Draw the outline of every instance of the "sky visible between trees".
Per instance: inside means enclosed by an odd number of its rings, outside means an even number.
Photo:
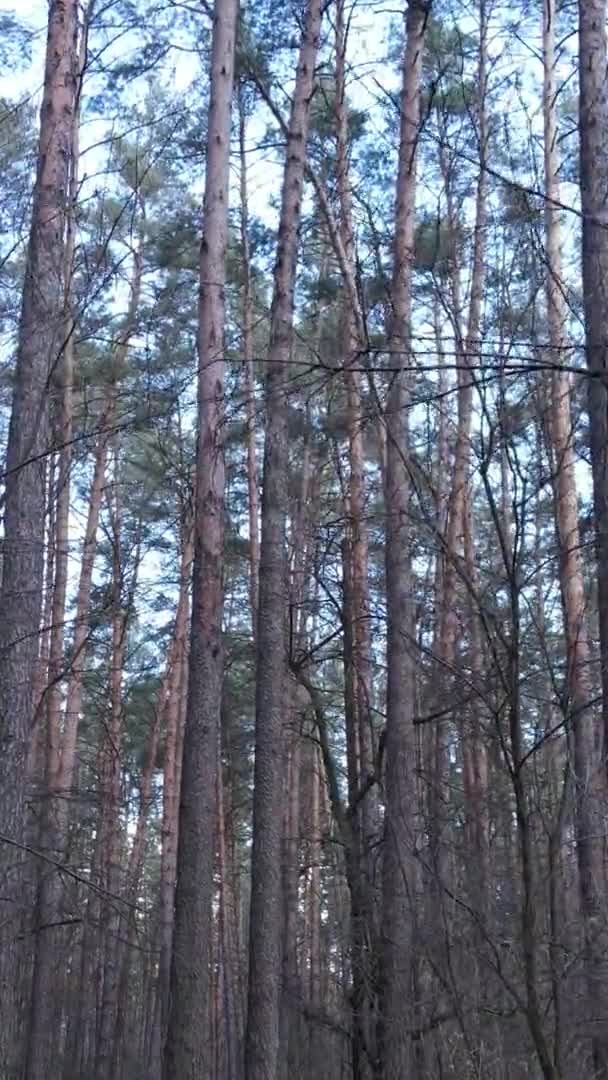
[[[608,61],[606,0],[328,0],[32,0],[0,3],[0,1080],[475,1080],[608,1080]]]

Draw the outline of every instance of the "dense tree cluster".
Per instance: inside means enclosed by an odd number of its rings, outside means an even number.
[[[1,553],[0,608],[0,1080],[465,1080],[608,1080],[608,295],[608,0],[407,0],[388,11],[379,0],[67,0],[31,3],[46,22],[46,51],[27,13],[0,13],[0,65],[16,76],[15,94],[0,98]]]

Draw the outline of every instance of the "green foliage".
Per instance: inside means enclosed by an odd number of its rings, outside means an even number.
[[[432,273],[444,278],[449,273],[453,253],[451,249],[452,242],[447,222],[436,215],[425,213],[420,216],[417,226],[415,241],[415,266],[418,271],[425,273]]]
[[[9,68],[13,70],[21,68],[31,61],[32,45],[35,34],[19,17],[15,11],[0,11],[0,64],[3,70]]]

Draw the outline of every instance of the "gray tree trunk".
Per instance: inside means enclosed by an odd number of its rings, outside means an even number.
[[[49,385],[62,353],[65,333],[64,305],[65,229],[77,80],[76,62],[77,0],[53,0],[50,4],[37,170],[19,330],[14,390],[7,449],[2,585],[0,592],[0,824],[6,840],[0,846],[0,1007],[3,1015],[0,1027],[0,1075],[7,1080],[20,1074],[20,1044],[18,936],[21,913],[20,894],[23,860],[19,846],[25,839],[25,787],[28,744],[33,716],[33,687],[37,664],[44,566],[45,457],[49,447]]]
[[[164,1080],[183,1080],[210,1075],[208,1015],[209,974],[212,914],[217,758],[223,678],[222,621],[223,599],[224,495],[224,290],[228,216],[231,115],[238,0],[217,0],[214,10],[203,235],[200,258],[198,421],[194,533],[194,566],[189,679],[180,808],[175,913],[167,1037],[164,1055]]]
[[[266,432],[263,469],[262,527],[258,599],[256,713],[249,991],[245,1057],[247,1080],[277,1080],[279,1049],[279,1009],[282,951],[282,885],[281,881],[283,756],[283,716],[286,703],[286,641],[283,617],[286,600],[287,574],[286,523],[288,504],[287,477],[287,410],[286,387],[293,332],[294,293],[309,117],[322,14],[322,0],[308,0],[288,133],[274,281],[268,370],[266,380]]]
[[[591,742],[590,749],[595,758],[606,763],[606,742],[608,735],[608,328],[608,54],[606,34],[607,0],[579,0],[579,74],[580,88],[579,111],[581,203],[583,214],[583,284],[587,362],[590,374],[588,396],[595,516],[603,722],[603,732]],[[591,859],[579,860],[581,891],[585,912],[585,949],[590,999],[604,1018],[592,1025],[592,1057],[596,1075],[601,1078],[608,1077],[608,1023],[600,1002],[605,1001],[606,963],[606,937],[601,889],[595,883],[597,868]],[[588,763],[578,760],[576,764],[579,785],[590,786],[594,775],[588,772]],[[586,795],[582,808],[590,802]]]
[[[416,743],[413,723],[414,705],[414,671],[413,667],[414,623],[410,570],[408,447],[409,352],[411,336],[411,295],[415,224],[416,172],[416,149],[419,137],[422,55],[429,4],[411,0],[407,10],[401,105],[401,123],[397,187],[392,286],[392,325],[389,340],[391,364],[395,370],[386,412],[387,447],[385,493],[386,510],[387,678],[386,758],[385,785],[386,806],[383,863],[383,916],[382,927],[381,1020],[379,1028],[379,1057],[382,1080],[398,1080],[411,1075],[412,1048],[408,1031],[413,1021],[413,919],[415,911],[416,869],[413,856],[418,816],[416,793]]]

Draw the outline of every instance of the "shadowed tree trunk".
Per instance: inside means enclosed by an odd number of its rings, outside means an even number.
[[[176,615],[175,636],[175,653],[170,674],[166,714],[164,755],[159,914],[160,956],[159,963],[159,993],[160,1004],[158,1020],[161,1036],[160,1050],[166,1036],[170,983],[170,969],[173,932],[174,899],[177,862],[179,797],[180,793],[180,769],[178,763],[181,756],[181,736],[182,688],[187,679],[187,637],[189,606],[188,593],[193,551],[191,527],[187,522],[183,529],[179,596]]]
[[[608,363],[608,320],[606,316],[608,259],[608,237],[606,231],[606,202],[608,195],[608,90],[605,0],[581,2],[579,32],[580,66],[580,139],[581,195],[583,214],[583,278],[587,361],[592,376],[589,380],[589,408],[598,574],[598,601],[603,708],[603,732],[590,708],[589,649],[585,616],[585,591],[582,571],[568,373],[553,373],[550,428],[555,468],[555,504],[560,560],[560,576],[565,626],[574,751],[577,850],[581,912],[583,920],[585,977],[587,981],[590,1019],[602,1014],[605,1019],[590,1026],[593,1063],[598,1078],[608,1077],[608,1000],[605,988],[608,966],[605,914],[604,810],[607,790],[605,759],[608,730],[608,387],[605,380]],[[544,34],[545,84],[544,118],[545,129],[547,300],[551,345],[563,347],[565,320],[558,209],[552,200],[559,199],[555,70],[555,3],[545,0]],[[559,363],[563,357],[559,351],[552,358]]]
[[[240,226],[241,232],[243,287],[242,307],[243,311],[242,343],[245,385],[247,469],[248,496],[250,579],[249,583],[252,629],[255,637],[257,619],[260,548],[259,539],[259,505],[256,444],[256,413],[253,344],[252,279],[249,234],[249,216],[246,145],[246,105],[243,85],[240,84],[238,97],[239,113],[240,196],[241,204]]]
[[[77,753],[78,735],[83,704],[84,683],[90,631],[90,610],[100,517],[106,482],[106,474],[109,452],[117,410],[120,379],[124,372],[130,340],[135,330],[140,299],[143,268],[142,242],[141,237],[133,256],[129,305],[124,324],[114,351],[111,380],[105,391],[104,403],[99,422],[100,433],[96,444],[76,599],[70,670],[67,687],[60,761],[57,776],[58,810],[60,818],[58,830],[62,843],[66,843],[77,767]],[[75,1076],[90,1050],[86,1035],[90,1030],[92,1011],[91,1004],[92,980],[88,973],[93,960],[92,953],[95,930],[92,919],[86,917],[81,952],[81,986],[68,1037],[68,1057]],[[97,900],[92,894],[87,901],[87,910],[93,913]]]
[[[385,797],[386,803],[383,861],[383,915],[382,922],[381,1021],[379,1026],[378,1071],[383,1080],[400,1080],[411,1075],[412,1051],[409,1031],[414,1015],[413,989],[414,961],[413,957],[416,872],[413,855],[419,826],[416,793],[416,755],[414,725],[414,674],[412,656],[415,634],[411,592],[408,453],[408,416],[412,266],[414,250],[416,185],[416,152],[419,136],[422,57],[429,5],[418,0],[409,0],[406,16],[406,43],[404,55],[391,300],[392,322],[389,338],[390,363],[395,368],[386,410],[387,450],[385,489],[386,509],[387,676]]]
[[[198,351],[198,420],[194,524],[194,563],[189,678],[179,823],[177,877],[168,1023],[163,1069],[164,1080],[182,1080],[209,1074],[209,1053],[208,1006],[216,804],[217,747],[219,738],[223,673],[222,624],[223,597],[224,493],[224,290],[228,216],[231,113],[238,0],[217,0],[214,10],[203,223],[200,268]]]
[[[66,794],[61,787],[61,745],[62,681],[65,663],[64,633],[69,553],[69,524],[71,485],[75,324],[73,310],[73,268],[76,234],[76,214],[79,177],[79,138],[80,104],[87,49],[88,28],[94,5],[90,2],[85,11],[80,34],[77,63],[78,91],[73,117],[69,185],[69,203],[66,226],[65,259],[65,341],[62,355],[54,376],[53,416],[55,440],[58,447],[55,498],[54,573],[51,610],[46,705],[46,777],[39,847],[59,864],[62,860],[67,836]],[[61,926],[62,879],[60,873],[47,865],[40,873],[37,913],[38,931],[35,942],[30,1028],[28,1036],[27,1077],[31,1080],[47,1076],[48,1063],[56,1054],[55,1012],[57,1008],[56,981],[59,968],[63,964],[68,944],[65,928]]]
[[[375,768],[371,702],[371,655],[368,569],[368,545],[365,516],[364,419],[360,369],[365,348],[363,319],[355,309],[347,291],[343,316],[344,330],[344,361],[347,391],[349,466],[350,470],[347,501],[348,529],[347,549],[343,556],[345,579],[344,617],[349,620],[346,676],[347,700],[346,719],[353,732],[348,736],[355,748],[349,756],[349,768],[356,771],[349,780],[349,800],[355,811],[353,817],[354,871],[360,879],[356,886],[359,910],[352,913],[353,1000],[355,1031],[353,1046],[356,1075],[366,1075],[367,1061],[375,1058],[373,1020],[376,995],[375,963],[377,936],[373,848],[379,828],[377,795],[374,784],[360,800],[357,795],[369,782]],[[336,168],[340,216],[340,235],[344,260],[350,280],[356,283],[356,254],[349,167],[349,137],[346,92],[346,35],[344,1],[338,0],[335,31],[336,65]]]
[[[308,0],[289,125],[276,258],[266,388],[266,430],[263,473],[262,525],[256,650],[257,670],[251,909],[250,914],[250,967],[245,1059],[247,1080],[277,1080],[279,1063],[279,1006],[281,979],[282,913],[281,853],[282,839],[281,791],[283,786],[283,712],[287,700],[286,639],[283,614],[287,597],[287,573],[286,522],[288,510],[286,381],[293,334],[294,293],[309,116],[322,14],[322,0]]]
[[[108,500],[109,504],[112,548],[112,599],[108,721],[101,735],[100,762],[101,807],[97,842],[100,848],[100,880],[106,895],[102,903],[99,920],[98,979],[98,1014],[95,1073],[97,1080],[110,1080],[112,1065],[119,981],[119,947],[118,940],[121,921],[121,909],[116,899],[121,893],[121,833],[120,812],[122,773],[122,747],[124,728],[123,676],[127,652],[127,634],[135,583],[126,589],[126,569],[122,538],[124,498],[122,488],[120,444],[117,437],[114,452],[114,479]],[[134,570],[136,575],[139,563],[137,555]]]
[[[597,553],[599,621],[604,728],[604,743],[608,732],[608,385],[606,381],[608,366],[608,320],[607,316],[608,262],[608,234],[605,217],[608,194],[608,50],[605,31],[608,12],[606,0],[579,0],[579,70],[580,88],[579,111],[581,195],[583,218],[583,286],[585,305],[586,354],[589,371],[589,410]]]
[[[32,692],[38,654],[38,638],[44,570],[45,456],[49,448],[49,385],[61,357],[65,331],[65,227],[77,82],[76,56],[77,0],[53,0],[49,9],[46,57],[37,168],[20,319],[13,398],[7,448],[2,580],[0,595],[0,815],[3,833],[16,845],[0,844],[0,893],[3,897],[0,924],[0,1000],[3,1004],[0,1031],[0,1074],[8,1080],[19,1074],[21,1023],[18,1002],[18,933],[20,914],[20,887],[23,858],[18,845],[25,841],[25,788],[27,755],[33,711]]]
[[[441,667],[439,677],[444,694],[450,692],[450,674],[453,670],[459,632],[459,610],[457,602],[458,560],[464,551],[465,513],[470,468],[475,356],[479,353],[485,269],[488,175],[486,169],[487,143],[486,99],[487,85],[487,45],[488,19],[485,0],[479,0],[480,27],[477,92],[478,96],[477,125],[480,165],[477,183],[469,307],[465,336],[461,326],[459,277],[460,267],[458,229],[449,192],[448,226],[453,253],[453,317],[455,326],[458,364],[457,430],[448,506],[440,604],[440,621],[437,652]],[[450,722],[438,720],[435,724],[436,750],[432,831],[433,847],[433,869],[437,876],[438,903],[441,903],[441,884],[446,872],[446,850],[442,834],[449,829],[450,817],[449,733]]]

